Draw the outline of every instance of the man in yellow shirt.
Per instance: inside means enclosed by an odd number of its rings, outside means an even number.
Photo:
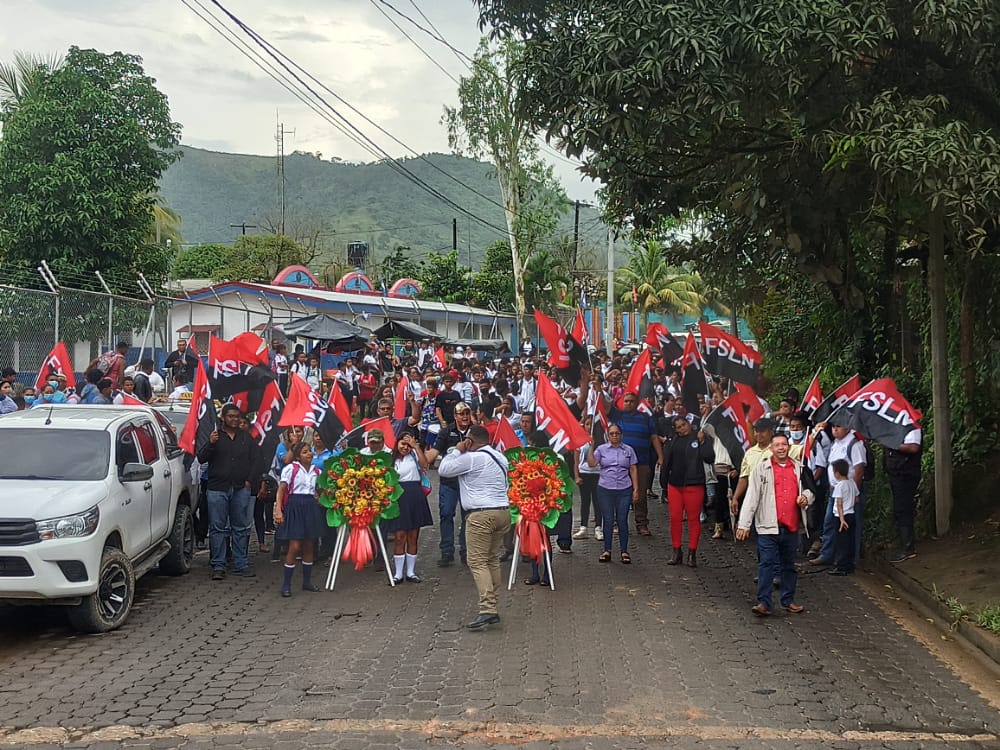
[[[759,419],[752,425],[755,432],[756,443],[745,453],[741,464],[737,486],[732,496],[731,507],[733,515],[738,514],[741,501],[747,491],[750,474],[757,465],[766,458],[771,456],[770,444],[775,430],[775,423],[771,418],[764,417]]]

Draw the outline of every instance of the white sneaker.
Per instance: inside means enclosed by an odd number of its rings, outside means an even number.
[[[604,539],[603,529],[600,527],[595,527],[594,537],[598,541],[603,541]]]
[[[572,536],[573,539],[583,539],[587,538],[588,534],[588,530],[586,526],[580,526],[576,532]]]

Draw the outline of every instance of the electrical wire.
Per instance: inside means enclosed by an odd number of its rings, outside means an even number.
[[[423,53],[425,57],[429,60],[451,80],[457,85],[461,85],[458,79],[445,68],[428,52],[415,41],[379,4],[376,0],[370,0],[372,5],[407,39]]]

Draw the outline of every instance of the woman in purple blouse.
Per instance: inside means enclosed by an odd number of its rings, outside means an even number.
[[[628,552],[628,516],[632,504],[638,500],[638,486],[636,470],[637,458],[633,449],[622,441],[622,429],[616,424],[609,424],[607,431],[608,441],[595,448],[593,438],[587,460],[589,466],[600,469],[597,492],[599,506],[601,510],[604,539],[604,550],[599,558],[600,562],[610,562],[613,536],[613,525],[617,522],[622,564],[631,564],[631,558]]]

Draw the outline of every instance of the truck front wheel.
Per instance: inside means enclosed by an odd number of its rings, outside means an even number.
[[[128,617],[133,603],[135,591],[135,575],[131,561],[125,553],[115,547],[105,547],[101,558],[97,591],[86,597],[80,604],[68,609],[69,623],[77,630],[88,633],[101,633],[113,630],[121,626]]]

